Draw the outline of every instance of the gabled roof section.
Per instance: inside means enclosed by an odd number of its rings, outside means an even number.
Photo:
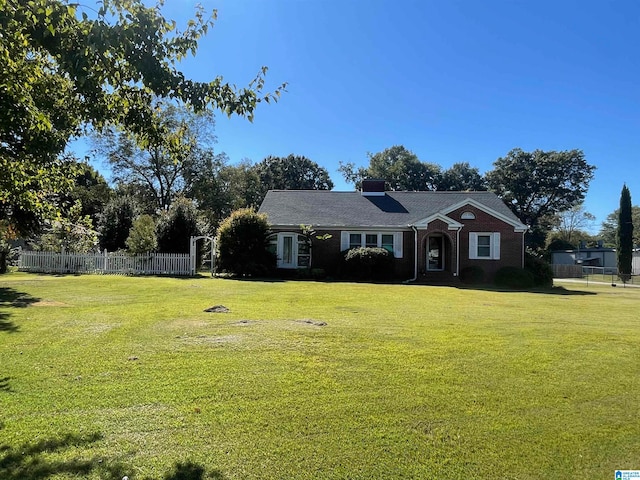
[[[528,226],[519,221],[519,219],[509,210],[510,215],[506,215],[502,212],[494,210],[489,206],[472,198],[467,198],[446,208],[442,213],[447,214],[460,208],[471,205],[497,218],[514,227],[514,231],[519,232],[524,232],[528,230]],[[501,203],[507,207],[502,201]]]
[[[473,205],[517,228],[525,228],[499,197],[491,192],[387,192],[384,196],[366,197],[357,192],[344,192],[321,190],[271,190],[266,195],[258,212],[267,214],[269,222],[276,227],[298,227],[302,224],[310,224],[315,227],[332,228],[367,228],[380,227],[405,229],[422,221],[439,218],[451,225],[456,221],[444,215],[464,205]]]
[[[429,224],[435,220],[440,220],[447,224],[449,230],[456,230],[463,227],[463,224],[462,224],[443,214],[438,212],[438,213],[432,215],[413,224],[417,227],[422,227],[426,228]]]

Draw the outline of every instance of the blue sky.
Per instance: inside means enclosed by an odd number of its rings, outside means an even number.
[[[367,155],[401,143],[421,159],[446,167],[463,160],[485,172],[491,169],[493,162],[513,148],[552,150],[583,149],[588,162],[598,167],[584,205],[597,217],[596,230],[606,215],[618,207],[622,183],[627,182],[635,204],[640,204],[640,181],[636,164],[640,146],[640,61],[640,1],[493,0],[385,1],[371,0],[218,0],[201,2],[207,10],[218,8],[218,22],[202,41],[196,57],[185,60],[180,67],[192,79],[207,81],[219,75],[241,87],[247,84],[264,64],[268,66],[267,87],[272,89],[286,80],[289,90],[277,104],[259,106],[254,121],[217,115],[218,152],[226,152],[233,163],[246,158],[256,162],[269,155],[284,156],[290,153],[307,156],[328,170],[337,190],[352,190],[337,171],[339,161],[367,165]],[[165,15],[183,25],[193,15],[195,0],[166,0]]]

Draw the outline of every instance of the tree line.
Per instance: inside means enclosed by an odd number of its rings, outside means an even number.
[[[257,208],[268,189],[333,189],[333,184],[327,170],[305,156],[267,157],[256,163],[246,159],[232,165],[226,155],[215,151],[214,110],[252,119],[258,104],[275,102],[287,87],[284,83],[271,92],[265,91],[265,66],[245,88],[236,88],[217,76],[209,82],[195,82],[186,78],[176,65],[187,55],[195,54],[199,41],[215,23],[216,13],[197,8],[194,17],[182,31],[162,15],[161,4],[149,8],[142,0],[112,0],[101,3],[97,11],[66,0],[0,0],[0,90],[3,96],[0,111],[0,250],[5,252],[10,239],[30,237],[38,248],[57,249],[186,249],[188,243],[175,240],[175,230],[190,234],[212,232],[220,222],[238,208]],[[368,166],[340,163],[339,173],[357,189],[364,178],[385,178],[389,190],[492,190],[499,195],[522,222],[532,227],[526,242],[538,250],[548,244],[550,232],[571,242],[586,232],[581,229],[590,216],[581,206],[595,170],[580,150],[527,152],[516,148],[494,162],[492,170],[484,174],[464,161],[446,169],[422,160],[403,146],[394,146],[368,156]],[[75,158],[65,150],[70,140],[88,134],[92,140],[92,160],[105,162],[114,174],[110,185],[93,167]],[[616,215],[603,223],[603,237],[609,242]]]

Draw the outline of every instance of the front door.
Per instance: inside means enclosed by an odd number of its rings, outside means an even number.
[[[427,240],[427,271],[440,271],[444,270],[444,237],[440,236],[430,236]]]
[[[297,244],[295,240],[296,235],[290,234],[285,234],[280,237],[281,246],[280,246],[281,258],[280,256],[278,268],[296,268],[296,251]]]

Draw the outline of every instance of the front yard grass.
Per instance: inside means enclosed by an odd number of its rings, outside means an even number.
[[[187,279],[102,276],[48,276],[14,273],[0,277],[0,478],[8,480],[53,478],[140,479],[495,479],[613,478],[614,469],[640,469],[640,289],[574,285],[544,293],[512,292],[409,285],[380,285],[341,283],[233,281],[202,277]],[[229,313],[208,313],[203,310],[216,304],[228,307]]]

